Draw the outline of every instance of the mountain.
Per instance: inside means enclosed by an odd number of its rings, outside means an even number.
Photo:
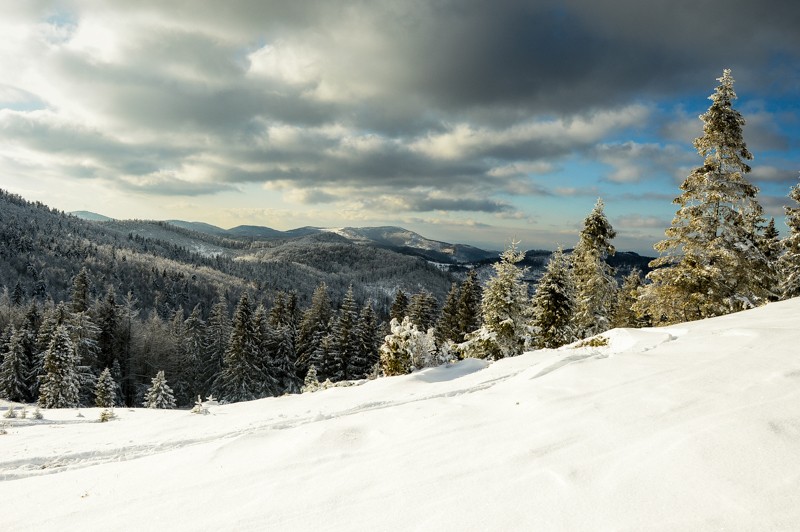
[[[92,284],[92,297],[101,296],[111,285],[119,295],[131,293],[146,314],[155,307],[165,317],[179,309],[190,310],[200,303],[206,313],[221,292],[225,293],[229,302],[235,302],[245,290],[268,306],[278,291],[297,291],[300,305],[305,307],[318,283],[326,283],[334,303],[338,304],[351,284],[359,303],[372,300],[379,314],[385,315],[398,287],[411,294],[425,288],[443,301],[453,279],[448,273],[422,259],[379,248],[359,245],[337,235],[311,231],[299,231],[303,236],[263,241],[234,235],[227,231],[220,233],[207,224],[129,220],[89,221],[67,215],[0,190],[0,286],[12,290],[18,283],[24,295],[43,301],[49,297],[57,302],[67,299],[72,278],[83,268],[87,268]]]
[[[228,234],[228,231],[213,225],[202,222],[188,222],[180,220],[168,220],[167,223],[179,227],[189,230],[220,236],[224,236]]]
[[[44,420],[10,418],[0,439],[0,500],[9,501],[0,516],[3,530],[113,530],[136,529],[191,530],[478,530],[800,530],[798,447],[800,440],[800,364],[796,347],[800,342],[800,298],[722,317],[661,328],[613,330],[604,334],[608,345],[541,350],[492,363],[471,359],[402,376],[357,382],[355,386],[208,408],[208,416],[173,410],[116,409],[114,421],[98,424],[99,408],[43,410]]]
[[[358,243],[371,244],[405,253],[418,255],[434,261],[464,263],[470,263],[499,256],[497,251],[486,251],[472,246],[461,244],[454,244],[428,239],[412,231],[400,227],[388,226],[380,227],[366,227],[360,228],[350,227],[326,229]]]
[[[79,211],[73,211],[69,213],[74,216],[83,220],[92,221],[111,221],[114,219],[109,217],[96,213],[89,211],[81,210]]]

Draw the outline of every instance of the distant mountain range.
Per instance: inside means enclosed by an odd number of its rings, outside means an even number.
[[[398,252],[407,255],[418,256],[431,261],[452,264],[472,263],[499,257],[499,251],[489,251],[465,244],[454,244],[433,240],[401,227],[390,226],[368,227],[321,228],[308,226],[285,231],[262,226],[242,225],[226,229],[202,222],[191,222],[180,220],[167,220],[166,223],[188,230],[215,236],[256,241],[287,240],[312,235],[330,233],[336,234],[354,243],[373,246]],[[111,221],[114,219],[88,211],[75,211],[70,213],[82,219],[90,221]]]

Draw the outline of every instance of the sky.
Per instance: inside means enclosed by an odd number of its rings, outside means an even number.
[[[88,210],[116,218],[199,220],[226,228],[246,224],[277,228],[399,225],[435,239],[501,249],[513,238],[524,248],[572,247],[586,215],[600,197],[616,231],[616,248],[650,254],[672,219],[680,183],[701,160],[691,143],[703,131],[699,117],[725,68],[731,68],[739,98],[734,105],[745,117],[744,139],[753,155],[751,179],[761,188],[760,202],[783,230],[783,206],[800,170],[800,4],[783,0],[642,2],[638,0],[494,1],[467,0],[283,1],[33,1],[4,3],[0,38],[0,188],[65,211]]]

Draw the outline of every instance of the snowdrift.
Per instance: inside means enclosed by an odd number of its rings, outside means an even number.
[[[401,377],[381,379],[353,387],[210,408],[210,415],[139,409],[116,409],[117,420],[98,424],[99,409],[43,410],[44,420],[7,419],[6,434],[0,436],[0,528],[5,530],[593,530],[799,530],[800,518],[800,300],[792,300],[733,315],[665,328],[608,331],[608,346],[538,351],[490,364],[474,359]]]

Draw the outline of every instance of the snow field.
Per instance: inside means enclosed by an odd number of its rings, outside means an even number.
[[[792,300],[733,315],[661,329],[607,331],[609,346],[536,351],[490,364],[476,359],[351,387],[209,408],[212,414],[203,416],[183,411],[115,409],[118,419],[98,424],[100,409],[62,410],[43,410],[44,420],[12,419],[0,439],[0,530],[339,530],[800,530],[800,300]]]

